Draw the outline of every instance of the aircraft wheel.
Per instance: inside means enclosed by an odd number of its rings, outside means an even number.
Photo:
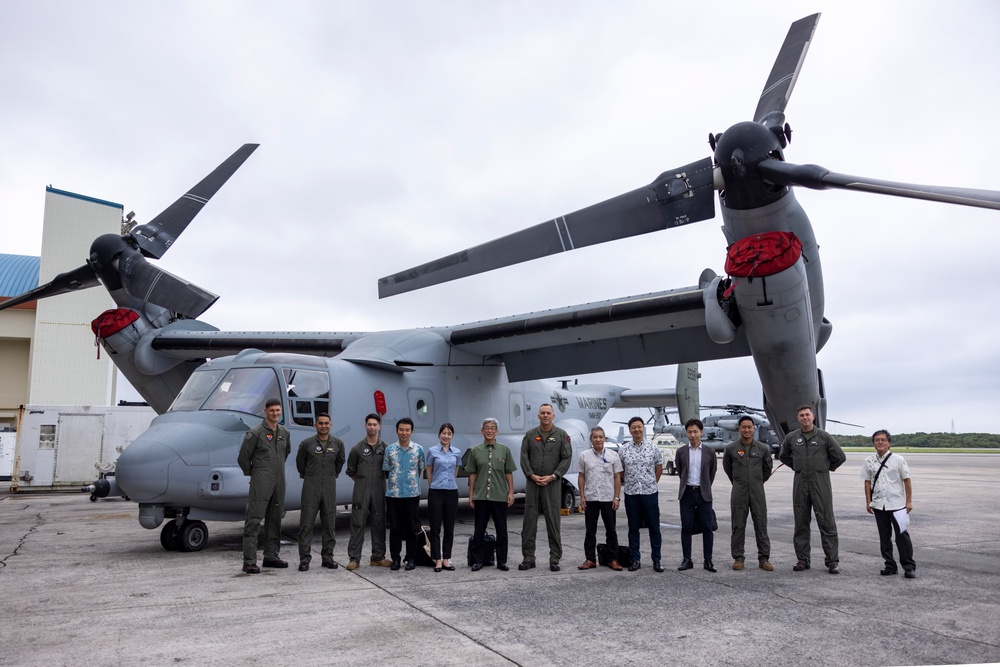
[[[208,535],[208,530],[206,524],[201,521],[187,521],[179,531],[177,537],[178,546],[180,551],[187,552],[193,552],[202,550],[207,545]]]
[[[562,504],[562,508],[570,510],[572,512],[575,506],[575,495],[572,487],[565,486],[563,490]]]
[[[179,550],[178,537],[179,532],[175,521],[171,520],[165,524],[161,530],[160,538],[161,546],[168,551],[175,551]]]
[[[92,502],[96,502],[97,498],[98,497],[94,494],[91,494],[90,497],[90,501]]]

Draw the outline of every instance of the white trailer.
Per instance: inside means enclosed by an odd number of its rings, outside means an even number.
[[[20,408],[10,491],[78,489],[93,482],[104,475],[112,474],[119,455],[138,435],[145,431],[156,414],[150,407],[118,406],[63,406],[29,405]]]
[[[16,431],[4,428],[0,430],[0,482],[12,480],[14,452],[16,441]]]

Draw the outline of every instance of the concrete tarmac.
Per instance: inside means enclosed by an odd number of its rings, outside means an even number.
[[[521,504],[509,512],[511,572],[487,568],[475,574],[464,564],[473,513],[462,503],[456,528],[455,572],[419,568],[410,572],[368,567],[368,541],[360,570],[319,568],[318,528],[312,570],[298,573],[294,538],[299,512],[285,516],[282,554],[291,568],[248,575],[241,573],[241,524],[211,522],[209,546],[197,553],[165,552],[158,533],[138,526],[136,504],[119,499],[90,502],[87,495],[13,495],[0,498],[0,665],[330,664],[373,665],[765,665],[917,665],[1000,662],[1000,515],[995,504],[1000,478],[999,455],[906,454],[913,475],[914,501],[911,526],[918,577],[882,576],[875,520],[865,512],[860,454],[852,454],[833,478],[840,543],[840,575],[826,573],[817,528],[813,527],[812,570],[793,573],[791,471],[781,467],[767,485],[773,573],[757,569],[752,526],[748,526],[747,569],[730,569],[729,483],[721,469],[714,486],[719,529],[715,534],[714,575],[701,568],[701,539],[694,538],[695,570],[676,571],[681,558],[677,478],[664,476],[659,484],[665,574],[652,571],[646,534],[642,538],[642,568],[634,573],[576,569],[583,560],[583,515],[562,517],[563,570],[549,573],[544,522],[539,522],[537,569],[519,573]],[[335,557],[345,564],[349,526],[342,514]],[[618,539],[628,543],[624,508],[618,512]]]

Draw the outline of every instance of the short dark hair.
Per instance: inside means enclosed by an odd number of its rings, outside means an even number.
[[[756,427],[756,423],[752,417],[748,415],[742,415],[738,420],[738,426],[742,424],[745,421],[749,421],[755,425]]]
[[[799,406],[796,410],[796,414],[797,414],[803,410],[808,409],[815,417],[815,412],[811,404],[804,404]]]
[[[325,417],[330,420],[330,416],[328,413],[324,412],[319,412],[315,417],[315,418],[318,422],[318,419]]]
[[[884,435],[889,442],[892,443],[892,436],[886,429],[881,429],[874,432],[871,437],[873,442],[878,435]]]
[[[691,426],[697,426],[699,430],[704,431],[704,424],[699,418],[693,418],[686,421],[685,424],[685,430]]]
[[[633,416],[635,417],[630,418],[627,424],[629,428],[631,427],[632,423],[637,421],[641,423],[645,426],[645,420],[642,418],[638,416]]]
[[[455,431],[455,427],[450,423],[446,422],[441,425],[439,429],[438,434],[439,435],[446,429],[450,430],[454,435]]]
[[[375,413],[369,413],[365,418],[365,424],[369,420],[373,419],[380,424],[381,424],[381,417],[379,414]]]
[[[409,425],[413,430],[414,424],[411,418],[407,417],[403,417],[396,422],[396,427],[397,431],[401,425]]]
[[[280,399],[276,398],[270,398],[266,400],[265,409],[269,408],[275,405],[280,407],[281,403]]]

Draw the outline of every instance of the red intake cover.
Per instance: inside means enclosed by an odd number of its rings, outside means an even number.
[[[139,317],[138,313],[130,309],[119,308],[106,311],[93,321],[91,325],[93,331],[98,338],[105,338],[118,332],[136,321]]]
[[[802,247],[801,241],[791,232],[781,232],[774,231],[749,236],[734,243],[728,248],[725,269],[728,275],[742,277],[767,276],[776,274],[792,266],[801,255]]]

